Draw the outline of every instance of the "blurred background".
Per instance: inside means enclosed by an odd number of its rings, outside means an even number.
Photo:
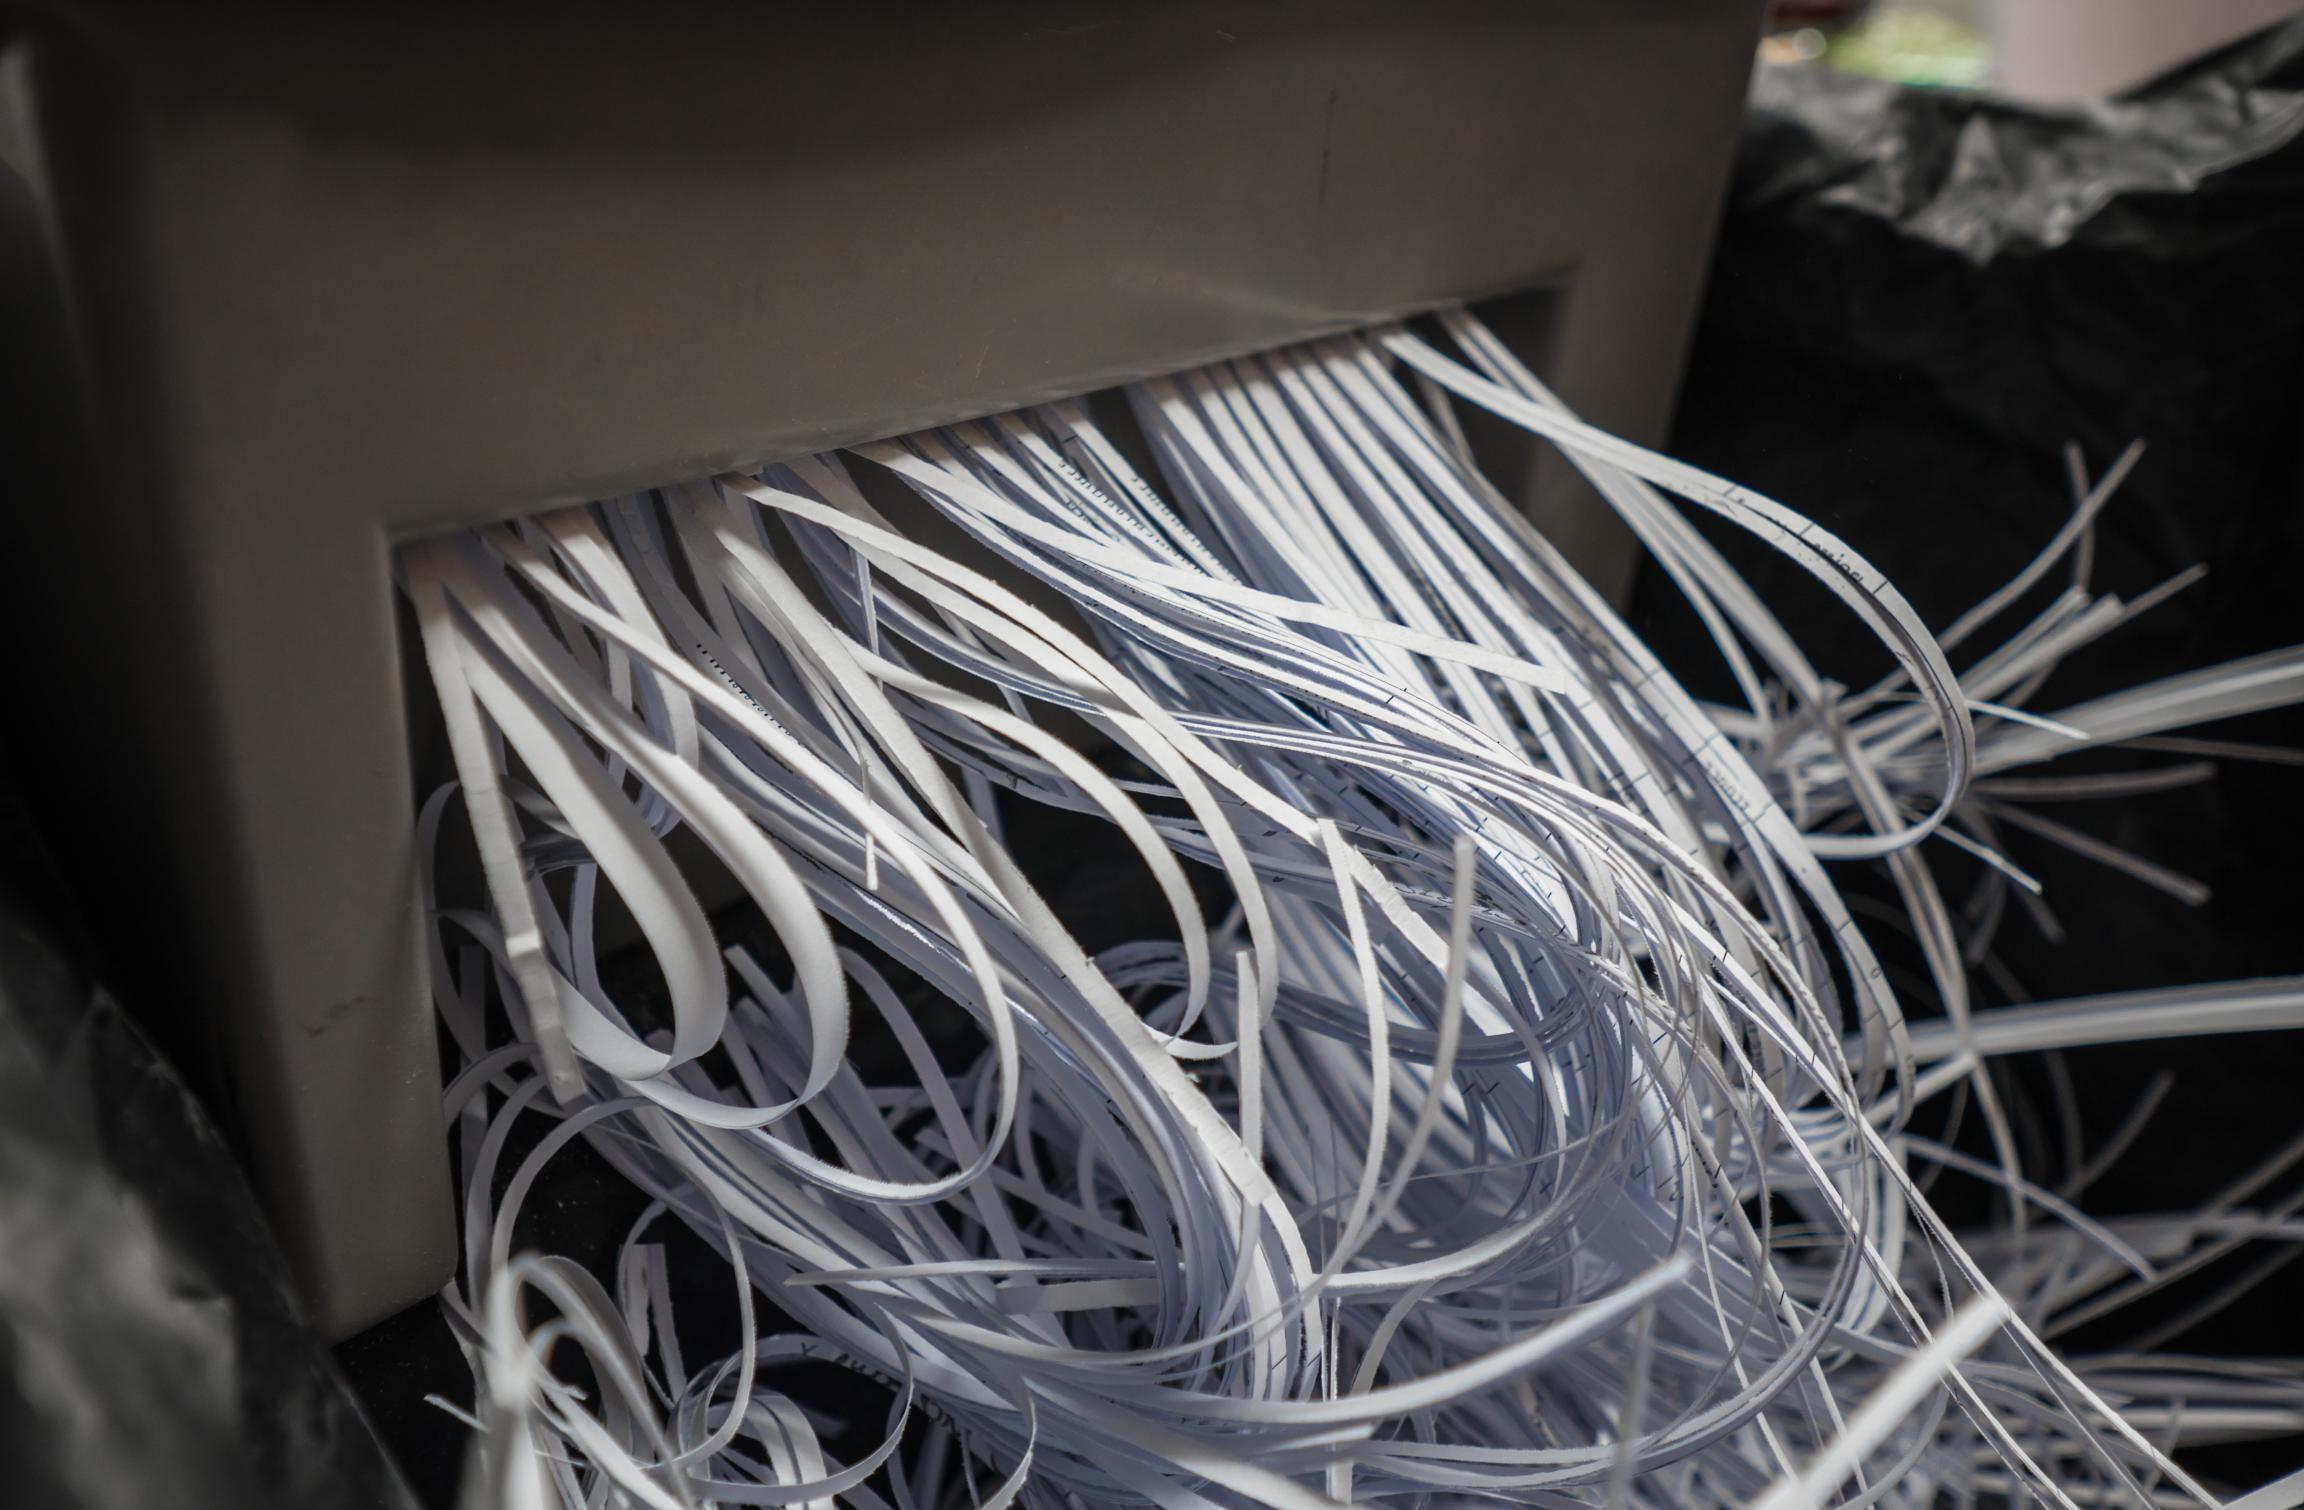
[[[2007,98],[2036,104],[2066,104],[2105,98],[2184,60],[2223,45],[2298,11],[2292,0],[1869,0],[1775,0],[1763,57],[1774,64],[1817,61],[1831,67],[1912,84],[1989,89]]]

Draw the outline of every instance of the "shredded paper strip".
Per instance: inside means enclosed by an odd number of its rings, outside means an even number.
[[[2304,651],[2288,649],[2044,713],[2030,706],[2056,663],[2151,607],[2090,588],[2091,529],[2134,458],[2075,481],[2071,521],[2009,587],[1937,633],[1852,546],[1786,506],[1581,423],[1473,317],[1213,366],[1128,390],[1135,435],[1064,403],[423,543],[401,557],[461,779],[422,811],[426,853],[475,839],[487,895],[432,898],[438,1006],[465,1064],[447,1099],[464,1188],[465,1262],[445,1301],[479,1383],[475,1507],[1618,1505],[2224,1504],[2176,1463],[2181,1446],[2304,1433],[2296,1367],[2134,1350],[2071,1355],[2058,1338],[2249,1244],[2277,1259],[2304,1233],[2304,1197],[2272,1198],[2304,1138],[2189,1212],[2098,1221],[2083,1210],[2091,1170],[2027,1173],[1990,1063],[1998,1056],[2147,1037],[2304,1027],[2304,981],[2269,979],[2010,1008],[1972,1004],[1973,972],[2009,911],[2038,906],[2004,836],[2046,837],[2191,901],[2198,885],[2036,810],[2207,779],[2213,767],[2156,753],[2071,776],[2056,761],[2304,697]],[[1470,406],[1556,444],[1713,631],[1743,704],[1700,704],[1474,468],[1457,419]],[[1019,802],[1105,819],[1103,864],[1141,869],[1164,904],[1125,945],[1086,953],[1003,837]],[[581,1140],[650,1199],[611,1273],[526,1250],[520,1211],[545,1164]],[[1698,510],[1811,573],[1883,654],[1870,687],[1829,680],[1689,517]],[[664,1225],[684,1224],[725,1267],[740,1330],[704,1359],[673,1318]],[[1834,879],[1842,861],[1877,861],[1892,877],[1927,980],[1892,984]],[[654,963],[644,994],[605,983],[601,894],[612,892]],[[872,1419],[838,1419],[789,1380],[828,1361],[855,1373]],[[1947,1172],[1995,1187],[1998,1219],[1955,1230],[1928,1197]],[[726,948],[698,891],[740,891],[774,947]],[[1925,856],[1942,845],[1982,858],[1984,883],[1948,900]],[[936,549],[874,505],[898,493],[971,546]],[[1964,1098],[1990,1153],[1940,1141],[1945,1098]],[[2304,1503],[2304,1480],[2228,1502],[2268,1510]]]

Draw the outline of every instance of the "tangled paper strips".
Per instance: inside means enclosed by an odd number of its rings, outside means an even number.
[[[2288,650],[2042,717],[2023,707],[2055,662],[2141,609],[2087,589],[2089,530],[2125,468],[2077,484],[2073,522],[2017,581],[1939,638],[1851,547],[1784,506],[1583,426],[1470,315],[1446,315],[1450,353],[1402,330],[1229,364],[1130,390],[1165,494],[1073,403],[859,449],[1002,563],[989,576],[892,528],[842,458],[821,457],[426,543],[403,557],[489,886],[489,912],[440,908],[433,970],[466,1070],[449,1092],[466,1193],[466,1268],[446,1299],[481,1386],[475,1505],[1531,1503],[1565,1505],[1925,1504],[2025,1492],[2061,1505],[2218,1502],[2169,1458],[2171,1445],[2304,1431],[2304,1384],[2273,1367],[2151,1354],[2063,1358],[2050,1339],[2241,1244],[2304,1237],[2294,1201],[2251,1205],[2304,1145],[2189,1213],[2103,1224],[2025,1173],[1985,1063],[2004,1053],[2168,1032],[2304,1027],[2304,983],[2274,980],[1988,1012],[1970,1007],[1967,970],[2028,878],[1996,850],[2006,826],[2095,845],[2025,804],[2200,779],[2199,762],[2115,776],[2010,776],[2018,767],[2304,696],[2304,658]],[[1451,403],[1478,404],[1559,444],[1713,629],[1747,706],[1701,707],[1471,467]],[[1102,816],[1173,915],[1090,959],[1003,844],[998,794]],[[1890,674],[1860,693],[1827,681],[1671,498],[1728,519],[1814,574],[1889,653]],[[517,1215],[541,1167],[581,1138],[654,1198],[612,1275],[518,1252]],[[684,1221],[729,1263],[745,1332],[703,1369],[682,1359],[654,1222]],[[1943,1012],[1912,1024],[1822,861],[1881,857],[1891,869]],[[723,952],[666,837],[685,828],[759,908],[785,958]],[[662,976],[661,1000],[617,1000],[602,981],[594,904],[604,885],[628,908]],[[776,1387],[795,1359],[832,1359],[885,1387],[885,1422],[833,1421]],[[2007,1198],[1999,1227],[1951,1231],[1915,1176],[1934,1165],[1993,1181]],[[1952,1090],[1974,1097],[1994,1154],[1982,1159],[1915,1133],[1915,1109]],[[2053,571],[2072,585],[1963,672],[1948,654]],[[1955,912],[1919,855],[1932,836],[1986,858],[1986,890]],[[850,1052],[852,1026],[904,1067],[867,1082]],[[2096,856],[2180,892],[2183,879],[2097,844]],[[796,1325],[756,1337],[755,1290]],[[979,1047],[955,1070],[946,1029],[964,1019]],[[2303,1486],[2267,1489],[2250,1510],[2304,1503]],[[428,854],[450,802],[445,791],[422,814]]]

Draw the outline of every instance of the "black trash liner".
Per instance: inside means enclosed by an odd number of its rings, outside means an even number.
[[[2147,570],[2206,562],[2228,580],[2174,616],[2205,632],[2265,607],[2238,600],[2297,560],[2304,439],[2304,21],[2300,19],[2089,114],[2050,114],[1809,68],[1760,71],[1676,442],[1745,481],[1793,478],[1796,506],[1861,509],[1868,544],[1886,527],[1911,534],[1922,605],[1957,612],[2004,576],[2002,542],[2029,555],[2065,513],[2058,450],[2078,441],[2099,472],[2132,439],[2152,450],[2102,531]],[[2304,617],[2284,612],[2252,634],[2222,634],[2236,650],[2291,641]]]
[[[1943,626],[2026,563],[2070,513],[2062,449],[2077,442],[2096,476],[2134,439],[2149,449],[2098,525],[2096,586],[2130,597],[2198,562],[2209,578],[2075,658],[2031,705],[2043,712],[2150,678],[2304,641],[2304,20],[2273,28],[2094,111],[2054,113],[1803,68],[1761,70],[1672,450],[1816,515],[1887,571],[1933,624]],[[2010,854],[2040,877],[2068,936],[2056,944],[2019,919],[2003,928],[1997,948],[2008,979],[1980,999],[2038,998],[2304,970],[2304,932],[2293,926],[2294,869],[2304,837],[2304,768],[2233,761],[2212,784],[2119,804],[2060,804],[2053,817],[2210,883],[2215,898],[2198,910],[2020,834]],[[2190,1207],[2295,1135],[2304,1034],[2274,1034],[2077,1051],[2066,1058],[2089,1138],[2105,1138],[2160,1069],[2180,1077],[2150,1136],[2088,1195],[2097,1213]],[[2228,1353],[2304,1353],[2304,1322],[2279,1298],[2285,1276],[2172,1345]],[[1667,661],[1708,694],[1731,695],[1701,632],[1659,573],[1636,587],[1634,621]],[[1842,611],[1776,562],[1722,540],[1803,643],[1852,642]],[[2201,1465],[2245,1484],[2295,1466],[2292,1450],[2202,1455]],[[2289,709],[2201,732],[2304,746],[2304,722]],[[2106,1322],[2065,1339],[2081,1349],[2114,1346],[2135,1323]],[[1963,894],[1973,862],[1937,856],[1951,901]],[[1883,666],[1824,657],[1823,670],[1863,684]],[[2008,1068],[2046,1106],[2038,1056]],[[2138,753],[2097,758],[2129,768],[2173,757]],[[2260,1247],[2212,1273],[2226,1280],[2264,1253]],[[1861,890],[1863,867],[1840,866],[1843,882]],[[1956,663],[1994,644],[1988,631]]]
[[[86,966],[85,946],[19,807],[0,796],[0,1503],[51,1510],[162,1506],[175,1510],[413,1510],[414,1503],[320,1344],[295,1317],[285,1267],[230,1151],[195,1100]]]

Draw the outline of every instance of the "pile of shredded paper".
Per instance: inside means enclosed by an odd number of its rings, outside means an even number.
[[[2081,1170],[2024,1170],[1994,1057],[2119,1040],[2304,1027],[2304,981],[2255,980],[2018,1007],[1972,1007],[1970,976],[1998,923],[2037,889],[2001,848],[2014,829],[2066,844],[2184,897],[2195,884],[2032,812],[2045,799],[2134,796],[2212,775],[2202,756],[2253,752],[2165,731],[2304,699],[2304,650],[2286,649],[2045,713],[2029,707],[2055,665],[2186,583],[2126,603],[2089,587],[2092,526],[2134,457],[2075,485],[2070,522],[2008,587],[1938,633],[1853,548],[1793,509],[1584,425],[1470,315],[1445,314],[1425,337],[1398,328],[1226,364],[1129,389],[1130,434],[1065,403],[422,543],[401,557],[461,778],[421,815],[428,855],[472,825],[488,899],[433,897],[437,1000],[465,1065],[448,1098],[465,1188],[465,1266],[445,1301],[478,1380],[474,1506],[1414,1506],[2299,1505],[2304,1476],[2223,1501],[2178,1465],[2187,1446],[2304,1434],[2304,1374],[2292,1363],[2065,1350],[2059,1338],[2251,1242],[2276,1255],[2304,1235],[2303,1197],[2272,1200],[2304,1137],[2189,1211],[2097,1221],[2082,1208],[2088,1181],[2144,1130],[2150,1103]],[[1456,415],[1483,409],[1558,446],[1711,628],[1742,705],[1701,704],[1474,468]],[[1104,819],[1104,865],[1140,868],[1163,901],[1122,946],[1086,953],[1003,837],[1023,803]],[[650,1201],[612,1270],[526,1252],[520,1209],[547,1162],[582,1141]],[[1685,513],[1692,506],[1812,573],[1884,654],[1870,687],[1830,681]],[[685,1224],[724,1265],[741,1325],[706,1359],[673,1317],[664,1224]],[[1928,979],[1892,985],[1835,881],[1856,860],[1892,876]],[[740,888],[771,948],[725,950],[698,892]],[[1995,1188],[1990,1219],[1954,1227],[1926,1193],[1943,1170]],[[854,1372],[868,1418],[836,1413],[790,1380],[828,1362]],[[603,968],[604,890],[643,939],[653,972]],[[1926,858],[1939,845],[1981,858],[1981,886],[1948,901]],[[934,549],[868,499],[901,493],[968,551]],[[2057,774],[2061,756],[2143,741],[2122,769]],[[1986,1138],[1945,1136],[1952,1098]]]

